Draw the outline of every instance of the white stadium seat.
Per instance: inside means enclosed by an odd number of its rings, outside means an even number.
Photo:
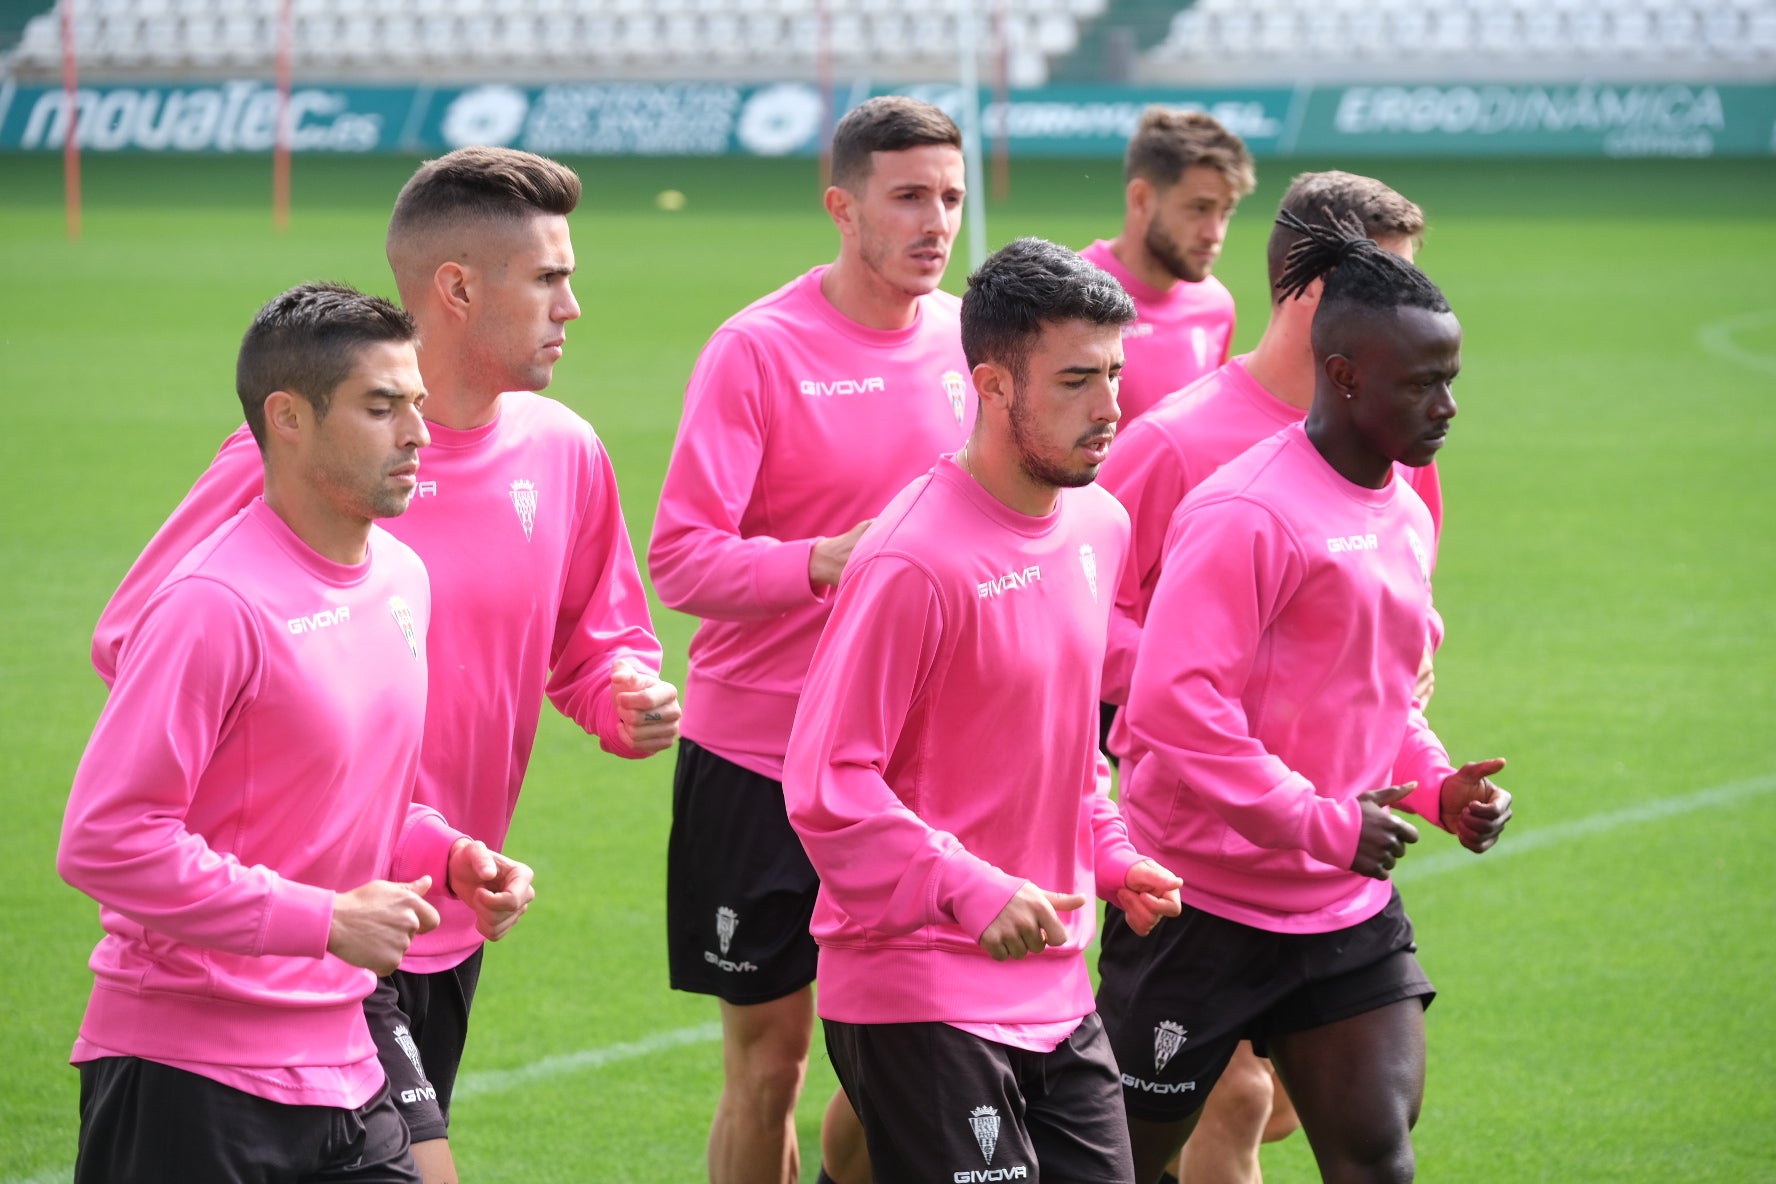
[[[1111,10],[1109,0],[294,0],[298,68],[312,75],[388,81],[511,77],[519,81],[681,77],[746,80],[814,75],[820,46],[816,13],[828,19],[826,43],[841,82],[860,74],[874,81],[953,81],[958,14],[971,10],[980,16],[983,78],[995,77],[1002,49],[1007,71],[1021,81],[1046,79],[1053,64],[1078,49],[1086,30]],[[1142,48],[1138,79],[1223,83],[1392,78],[1408,83],[1477,80],[1608,80],[1619,75],[1696,81],[1716,75],[1761,82],[1776,76],[1776,0],[1185,0],[1164,0],[1175,8],[1160,43]],[[187,76],[255,76],[271,69],[280,0],[78,0],[76,47],[88,70]],[[54,77],[62,55],[59,16],[52,10],[29,19],[11,59],[15,70]]]

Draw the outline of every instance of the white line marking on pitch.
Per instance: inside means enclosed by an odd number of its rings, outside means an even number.
[[[1624,827],[1735,803],[1776,790],[1776,775],[1768,775],[1549,826],[1510,836],[1484,855],[1485,862],[1615,831]],[[717,1041],[722,1033],[719,1022],[665,1031],[634,1041],[545,1058],[514,1069],[471,1072],[460,1077],[453,1097],[459,1099],[499,1093],[521,1085],[641,1057],[672,1048]],[[1406,882],[1482,865],[1470,852],[1453,849],[1404,863],[1393,879]],[[71,1176],[72,1168],[8,1180],[3,1184],[57,1184]]]
[[[1755,352],[1739,345],[1732,337],[1738,331],[1764,325],[1776,321],[1776,309],[1767,309],[1723,319],[1703,325],[1698,331],[1698,342],[1704,351],[1712,355],[1772,374],[1776,374],[1776,357]]]
[[[1509,833],[1482,857],[1487,862],[1617,830],[1623,827],[1729,804],[1776,790],[1776,775],[1768,775],[1675,797],[1656,800],[1618,810],[1539,828],[1514,836]],[[1452,849],[1416,860],[1408,856],[1393,877],[1397,882],[1408,882],[1476,865],[1476,855],[1463,849]]]
[[[722,1030],[719,1021],[662,1032],[635,1041],[548,1057],[514,1069],[477,1071],[463,1075],[454,1092],[453,1098],[475,1097],[500,1092],[537,1081],[645,1056],[676,1047],[719,1040]]]

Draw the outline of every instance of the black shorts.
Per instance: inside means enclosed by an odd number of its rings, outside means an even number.
[[[362,1184],[421,1184],[411,1154],[408,1134],[385,1088],[359,1109],[286,1104],[264,1099],[190,1072],[135,1057],[111,1057],[80,1063],[80,1127],[75,1184],[192,1184],[258,1184],[263,1181],[356,1181]]]
[[[1132,1184],[1134,1171],[1115,1065],[1099,1017],[1088,1015],[1068,1039],[1046,1054],[992,1042],[943,1023],[860,1025],[823,1020],[829,1056],[847,1096],[862,1120],[875,1180],[882,1184],[933,1181],[1041,1180],[1045,1184]]]
[[[819,885],[816,874],[787,818],[781,783],[745,769],[688,740],[679,741],[667,870],[667,917],[670,984],[673,989],[716,996],[735,1005],[759,1004],[790,995],[814,982],[818,950],[809,930]]]
[[[1396,889],[1387,906],[1372,918],[1343,930],[1314,934],[1282,934],[1254,928],[1185,905],[1181,917],[1164,920],[1147,938],[1136,937],[1117,908],[1108,908],[1101,950],[1098,1001],[1122,1074],[1125,1105],[1132,1116],[1153,1121],[1174,1121],[1188,1116],[1203,1104],[1242,1039],[1251,1039],[1258,1056],[1268,1055],[1267,1040],[1276,1035],[1319,1027],[1414,997],[1428,1007],[1436,992],[1416,960],[1413,930]]]
[[[450,1102],[466,1043],[469,1015],[485,950],[481,948],[454,968],[430,973],[397,972],[379,980],[364,1005],[367,1023],[389,1082],[393,1100],[415,1143],[447,1137]]]

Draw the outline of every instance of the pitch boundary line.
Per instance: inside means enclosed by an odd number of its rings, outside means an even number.
[[[1636,825],[1716,807],[1730,806],[1776,790],[1775,773],[1551,825],[1507,839],[1480,859],[1465,850],[1445,851],[1403,864],[1393,879],[1403,883],[1420,880]],[[541,1081],[646,1056],[675,1048],[717,1041],[722,1034],[719,1022],[708,1023],[658,1032],[634,1041],[547,1057],[513,1069],[476,1071],[460,1077],[454,1095],[456,1099],[486,1096]],[[56,1184],[70,1177],[71,1168],[5,1180],[3,1184]]]
[[[1776,307],[1726,318],[1705,324],[1698,329],[1697,340],[1703,351],[1713,356],[1776,375],[1776,358],[1747,349],[1733,340],[1733,333],[1776,320]]]

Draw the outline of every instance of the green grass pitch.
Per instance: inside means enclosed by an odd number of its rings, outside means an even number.
[[[1298,168],[1340,166],[1377,174],[1425,206],[1433,229],[1420,261],[1446,290],[1467,331],[1459,417],[1443,461],[1449,514],[1436,591],[1449,626],[1431,718],[1458,757],[1508,755],[1518,817],[1495,853],[1474,859],[1434,832],[1407,858],[1400,877],[1440,999],[1429,1014],[1429,1086],[1417,1142],[1423,1179],[1438,1181],[1774,1181],[1776,1167],[1776,748],[1776,162],[1261,162],[1262,187],[1235,221],[1219,273],[1239,299],[1242,347],[1263,328],[1262,244],[1280,189]],[[9,826],[0,1007],[0,1184],[66,1179],[74,1148],[77,1075],[64,1063],[87,993],[96,908],[56,879],[52,858],[67,786],[103,696],[85,660],[91,622],[128,562],[238,419],[231,372],[240,332],[265,298],[302,279],[334,278],[393,295],[379,245],[388,207],[412,160],[297,160],[294,225],[272,233],[268,161],[88,157],[84,237],[64,238],[58,159],[0,156],[0,606],[0,798]],[[695,1181],[719,1078],[713,1003],[665,989],[662,901],[671,758],[619,763],[548,713],[509,849],[537,867],[540,902],[514,936],[490,952],[454,1128],[458,1161],[473,1181]],[[594,421],[615,457],[632,532],[644,548],[690,365],[706,335],[731,311],[835,252],[811,162],[581,161],[588,199],[573,219],[583,308],[552,391]],[[1018,162],[1010,199],[988,209],[992,242],[1034,232],[1082,247],[1121,217],[1116,162]],[[806,1179],[832,1071],[817,1050],[800,1119]],[[1271,1182],[1315,1178],[1299,1135],[1264,1154]],[[670,677],[681,673],[690,622],[659,612]],[[666,187],[688,195],[680,214],[653,208]]]

